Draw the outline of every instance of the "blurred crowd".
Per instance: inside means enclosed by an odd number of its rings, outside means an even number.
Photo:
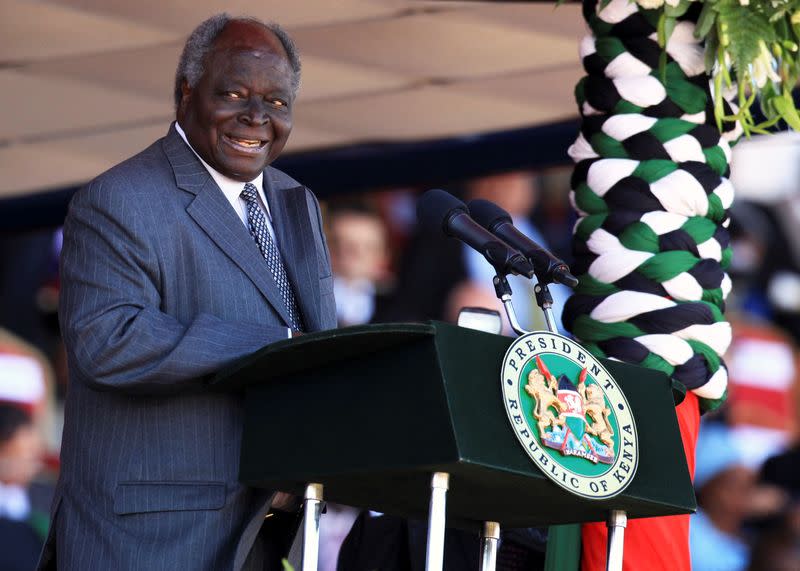
[[[800,333],[800,196],[767,205],[738,201],[732,211],[733,262],[730,271],[734,286],[726,311],[735,335],[727,359],[731,381],[727,405],[703,419],[698,448],[695,482],[699,508],[691,523],[693,565],[696,570],[800,570],[800,452],[797,343]],[[59,230],[43,229],[20,234],[0,236],[0,570],[32,570],[47,531],[49,503],[58,469],[61,405],[68,383],[57,322]],[[494,293],[491,269],[481,257],[454,240],[416,227],[415,206],[421,189],[388,189],[323,200],[340,326],[392,321],[455,320],[464,306],[503,310]],[[511,213],[517,227],[569,263],[573,218],[568,199],[570,168],[540,172],[503,173],[469,181],[455,181],[447,187],[465,201],[485,197]],[[321,570],[334,571],[342,543],[352,527],[383,516],[330,504],[322,520]],[[512,279],[513,301],[521,322],[528,329],[544,329],[543,317],[533,301],[531,283]],[[570,292],[553,285],[557,315]],[[520,550],[507,549],[500,557],[520,557]],[[541,548],[534,540],[532,550]]]

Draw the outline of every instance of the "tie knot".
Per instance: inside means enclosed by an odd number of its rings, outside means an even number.
[[[257,189],[255,185],[251,183],[245,183],[244,188],[240,194],[242,198],[249,202],[257,200]]]

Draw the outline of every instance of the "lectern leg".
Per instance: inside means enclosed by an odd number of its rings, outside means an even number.
[[[624,532],[627,522],[627,516],[625,511],[621,510],[610,510],[607,522],[608,534],[607,557],[607,571],[622,571],[624,543]]]
[[[323,494],[323,484],[312,483],[307,485],[305,492],[304,499],[303,534],[302,547],[302,571],[317,571],[318,567],[320,518],[321,514]]]
[[[449,485],[449,474],[444,472],[437,472],[432,475],[431,486],[431,495],[429,511],[429,520],[426,557],[426,571],[441,571],[443,567],[445,525],[446,517],[446,496]]]
[[[481,537],[481,560],[480,571],[495,571],[497,558],[498,546],[500,535],[500,527],[498,522],[485,521]]]

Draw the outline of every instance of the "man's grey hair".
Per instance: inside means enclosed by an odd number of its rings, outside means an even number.
[[[285,30],[275,23],[271,22],[267,23],[252,17],[233,18],[224,12],[210,17],[198,25],[191,33],[187,39],[182,52],[175,75],[174,100],[176,108],[180,105],[182,94],[182,84],[185,79],[190,88],[196,87],[205,71],[205,63],[215,41],[227,24],[234,21],[241,22],[247,22],[260,26],[274,34],[280,41],[287,55],[288,61],[293,72],[292,85],[293,96],[296,96],[300,85],[301,67],[299,52],[294,42]]]

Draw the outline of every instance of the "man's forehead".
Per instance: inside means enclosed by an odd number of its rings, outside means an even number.
[[[279,38],[270,30],[261,25],[254,22],[233,20],[227,23],[214,42],[213,52],[224,51],[244,51],[257,53],[262,52],[280,55],[287,59],[286,52]]]

